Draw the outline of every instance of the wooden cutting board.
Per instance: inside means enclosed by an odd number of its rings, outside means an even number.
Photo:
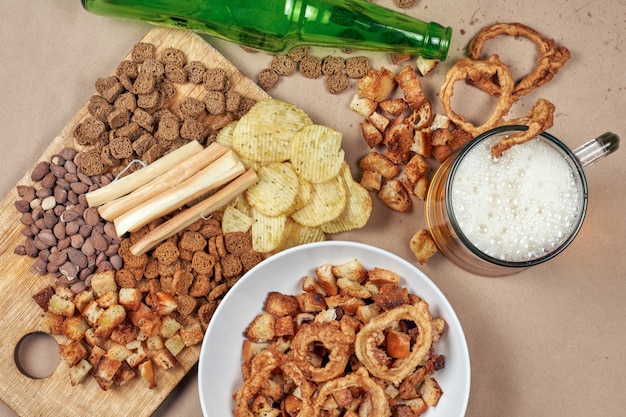
[[[14,188],[2,201],[0,207],[0,316],[0,399],[21,416],[55,416],[80,417],[102,415],[150,416],[199,358],[200,345],[186,349],[179,354],[177,367],[168,371],[159,371],[157,388],[149,389],[141,378],[135,378],[130,384],[123,387],[115,387],[105,392],[99,388],[93,378],[88,378],[80,385],[72,387],[69,381],[68,368],[62,361],[51,376],[41,379],[34,379],[25,375],[18,369],[15,358],[16,347],[25,336],[37,331],[38,322],[41,311],[31,296],[55,280],[51,276],[43,277],[32,272],[33,259],[13,254],[15,246],[23,243],[22,228],[14,203],[19,198]],[[191,32],[173,29],[156,28],[149,31],[140,41],[155,44],[157,52],[166,47],[174,47],[185,51],[188,59],[201,61],[209,68],[219,67],[226,70],[235,89],[243,95],[257,100],[270,97],[255,82],[249,79],[199,36]],[[74,146],[72,132],[77,124],[88,114],[86,103],[45,151],[39,160],[46,160],[66,146]],[[185,83],[178,91],[179,97],[198,96],[202,86]],[[31,185],[29,170],[17,184]],[[129,55],[120,57],[120,61],[129,59]]]

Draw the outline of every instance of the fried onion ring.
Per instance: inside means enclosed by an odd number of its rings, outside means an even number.
[[[368,395],[367,401],[361,405],[358,415],[366,417],[390,417],[392,414],[389,402],[382,386],[378,384],[375,380],[368,375],[364,368],[359,368],[358,370],[345,376],[326,382],[319,387],[317,396],[313,402],[313,409],[320,410],[329,397],[335,392],[341,390],[351,388],[356,388],[363,389]],[[319,411],[314,414],[305,412],[305,415],[319,415]]]
[[[460,59],[451,67],[441,88],[440,95],[442,105],[446,114],[453,123],[475,137],[484,132],[499,125],[510,110],[515,100],[513,96],[514,81],[509,68],[501,62],[497,55],[493,55],[487,59],[481,60],[466,58]],[[477,126],[467,121],[465,117],[455,112],[452,108],[451,102],[454,91],[454,86],[457,81],[466,80],[476,82],[493,77],[497,77],[499,88],[498,100],[493,114],[482,125]]]
[[[338,326],[327,323],[312,322],[302,326],[293,339],[291,346],[295,363],[299,366],[306,378],[316,382],[323,382],[334,378],[340,375],[344,372],[350,356],[350,347],[355,338],[344,333]],[[312,346],[315,342],[319,342],[329,351],[328,358],[328,362],[322,367],[318,367],[311,363],[308,358],[311,354]]]
[[[417,367],[422,360],[428,355],[433,341],[432,319],[426,302],[421,301],[414,305],[407,304],[382,313],[372,318],[357,334],[355,344],[355,354],[373,376],[398,384]],[[411,347],[411,352],[404,358],[395,360],[390,368],[385,361],[389,357],[380,347],[385,339],[384,331],[401,320],[409,320],[415,323],[418,329],[417,339]]]
[[[550,102],[544,99],[539,99],[524,117],[507,121],[507,125],[519,124],[528,125],[528,130],[517,132],[503,138],[491,148],[491,153],[493,157],[498,158],[502,156],[503,152],[509,149],[514,145],[521,144],[533,139],[553,125],[553,115],[556,107]]]
[[[499,23],[483,28],[470,43],[468,50],[468,56],[473,59],[480,59],[485,42],[500,35],[520,36],[525,37],[537,45],[540,55],[533,71],[516,83],[513,89],[513,97],[518,98],[551,80],[558,71],[570,57],[570,51],[565,46],[557,46],[555,40],[547,38],[535,30],[525,25],[518,23]],[[496,84],[487,76],[480,79],[472,79],[470,83],[493,95],[501,95],[501,85]]]

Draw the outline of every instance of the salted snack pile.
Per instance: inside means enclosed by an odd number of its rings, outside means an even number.
[[[443,393],[433,374],[445,367],[445,356],[436,353],[436,344],[444,334],[445,320],[431,316],[427,302],[400,285],[400,276],[392,271],[381,268],[366,269],[357,259],[342,264],[324,264],[315,269],[315,274],[302,278],[303,292],[295,295],[271,292],[266,296],[262,313],[256,316],[245,331],[242,349],[242,366],[243,382],[234,395],[236,417],[253,416],[371,416],[418,416],[437,404]]]
[[[78,293],[63,285],[45,287],[33,297],[42,310],[39,330],[56,336],[62,359],[68,367],[71,385],[81,384],[90,374],[103,390],[126,385],[139,375],[150,389],[157,386],[160,373],[177,366],[177,358],[187,347],[196,346],[202,341],[210,319],[222,298],[241,276],[266,257],[252,250],[251,235],[244,233],[221,234],[221,213],[216,212],[212,218],[198,221],[164,242],[148,253],[133,255],[130,251],[131,245],[159,224],[157,220],[121,240],[119,253],[124,265],[119,269],[100,270],[89,277],[89,286]]]
[[[440,114],[434,113],[432,103],[425,93],[416,68],[423,77],[427,75],[437,66],[437,61],[417,60],[415,66],[406,65],[396,74],[387,68],[371,69],[358,83],[358,90],[349,107],[364,117],[361,126],[363,137],[372,151],[359,161],[362,172],[361,184],[367,189],[376,193],[382,202],[391,209],[400,212],[409,212],[413,205],[412,197],[425,201],[429,182],[430,160],[441,163],[473,138],[492,128],[503,125],[521,124],[528,126],[528,130],[505,137],[492,149],[492,156],[499,157],[510,147],[531,139],[552,126],[555,106],[547,100],[539,98],[525,116],[513,119],[504,119],[514,104],[525,95],[551,80],[570,57],[569,51],[527,26],[517,23],[501,23],[483,28],[470,43],[467,57],[456,62],[447,73],[439,95],[444,112]],[[501,35],[526,37],[538,46],[539,57],[535,69],[517,82],[513,79],[510,68],[496,55],[481,57],[486,42]],[[476,126],[451,108],[455,83],[464,81],[497,98],[495,110],[482,125]],[[411,248],[422,265],[438,251],[427,231],[420,228],[412,238]],[[400,89],[400,98],[396,93]]]
[[[137,160],[149,164],[175,149],[192,141],[197,141],[204,145],[210,141],[221,127],[244,114],[256,101],[235,91],[225,70],[219,67],[211,68],[199,61],[190,60],[182,50],[170,46],[159,50],[152,44],[143,42],[135,44],[128,59],[121,62],[112,75],[99,78],[95,84],[96,93],[90,99],[88,105],[88,115],[76,126],[73,135],[78,145],[84,148],[85,152],[81,169],[86,175],[96,175],[111,171],[116,177],[120,172],[131,173],[143,165],[130,163]],[[181,93],[183,87],[187,93]]]
[[[327,233],[337,233],[363,227],[369,219],[372,208],[371,198],[366,190],[354,180],[342,146],[342,134],[327,126],[315,124],[303,110],[292,104],[275,99],[260,100],[240,120],[229,123],[217,134],[216,143],[235,150],[246,168],[255,170],[259,178],[258,183],[245,190],[239,197],[225,207],[223,225],[225,231],[251,231],[254,249],[259,252],[274,253],[296,245],[324,240]]]

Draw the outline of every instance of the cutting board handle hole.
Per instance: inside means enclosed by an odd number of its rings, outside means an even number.
[[[24,336],[18,343],[15,349],[14,356],[15,363],[20,372],[26,376],[33,379],[44,379],[52,375],[59,365],[60,357],[58,346],[54,338],[48,334],[41,332],[34,332]]]

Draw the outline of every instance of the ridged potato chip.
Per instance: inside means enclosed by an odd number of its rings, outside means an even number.
[[[308,125],[312,124],[312,120],[303,110],[292,104],[275,99],[268,99],[257,102],[237,123],[233,132],[233,149],[245,160],[266,163],[287,161],[290,156],[290,143],[295,133]]]
[[[324,241],[326,238],[324,232],[318,227],[309,227],[301,225],[290,218],[287,218],[282,240],[279,245],[275,250],[275,252],[279,252],[283,250],[303,244]]]
[[[219,144],[227,147],[231,149],[233,148],[233,133],[238,121],[232,121],[220,129],[216,136],[215,141]]]
[[[304,127],[296,133],[291,142],[291,161],[299,175],[314,183],[319,183],[328,181],[337,176],[342,164],[345,159],[345,152],[341,147],[342,137],[341,133],[329,127],[323,125],[313,124]]]
[[[249,188],[246,192],[246,198],[249,205],[253,207],[266,216],[276,216],[286,214],[293,205],[298,194],[299,186],[299,180],[295,170],[291,163],[287,162],[275,162],[258,168],[257,173],[259,178],[259,182]]]
[[[250,228],[252,224],[253,219],[249,216],[233,206],[226,206],[223,212],[222,223],[222,231],[224,234],[234,232],[247,232]]]
[[[281,242],[283,237],[287,216],[283,215],[270,217],[264,215],[254,208],[252,210],[252,221],[251,229],[253,249],[258,252],[266,253],[274,251]]]
[[[336,177],[328,181],[321,183],[313,183],[313,193],[311,199],[307,205],[292,214],[292,218],[297,222],[304,226],[313,227],[318,226],[335,218],[341,214],[345,207],[347,199],[347,193],[342,178]]]
[[[344,182],[347,192],[347,200],[346,205],[343,211],[339,216],[320,226],[325,233],[337,233],[360,228],[364,226],[369,220],[372,210],[372,200],[368,191],[353,179],[350,168],[347,162],[343,162],[339,176]]]

